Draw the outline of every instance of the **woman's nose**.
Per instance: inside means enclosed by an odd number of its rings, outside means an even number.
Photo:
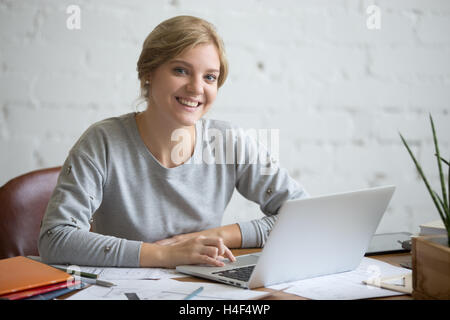
[[[203,94],[203,85],[201,79],[198,79],[198,77],[192,77],[186,87],[188,92],[193,94],[194,95],[199,95]]]

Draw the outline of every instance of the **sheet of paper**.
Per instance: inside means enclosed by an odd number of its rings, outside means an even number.
[[[182,300],[189,294],[201,286],[205,289],[192,299],[195,300],[240,300],[253,299],[264,296],[267,292],[248,290],[222,284],[194,282],[183,282],[171,279],[163,279],[159,280],[117,280],[113,282],[117,285],[110,288],[93,285],[80,291],[66,300],[127,300],[125,293],[134,293],[142,300]]]
[[[182,277],[187,277],[174,269],[156,268],[125,268],[103,267],[96,267],[80,266],[80,271],[95,274],[97,274],[99,279],[108,280],[113,280],[152,279],[162,279]],[[70,266],[62,265],[53,265],[56,266],[66,268]]]
[[[407,274],[412,272],[409,269],[397,267],[375,259],[364,257],[359,267],[353,271],[329,275],[270,286],[270,288],[277,289],[288,286],[291,286],[285,292],[311,299],[324,300],[349,300],[401,295],[404,294],[398,292],[367,285],[362,283],[362,281],[371,281],[375,284],[381,278]]]
[[[77,271],[85,272],[95,274],[97,274],[99,279],[108,280],[118,280],[122,279],[126,280],[137,279],[162,279],[183,277],[187,276],[178,272],[174,269],[158,268],[126,268],[104,267],[75,266],[61,265],[51,265],[57,267],[66,268],[71,267]],[[38,256],[26,256],[29,258],[41,262],[41,258]]]

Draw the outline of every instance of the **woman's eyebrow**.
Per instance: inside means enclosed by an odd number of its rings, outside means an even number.
[[[183,60],[175,59],[174,59],[169,62],[171,63],[180,63],[185,65],[191,68],[193,68],[192,64],[189,63]],[[216,72],[220,73],[221,72],[217,69],[212,68],[205,71],[210,72]]]

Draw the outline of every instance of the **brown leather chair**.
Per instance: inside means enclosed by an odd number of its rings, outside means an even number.
[[[40,228],[41,221],[46,210],[49,200],[57,182],[57,180],[61,167],[54,167],[35,171],[22,175],[11,180],[0,188],[0,259],[17,256],[39,255],[37,244]]]

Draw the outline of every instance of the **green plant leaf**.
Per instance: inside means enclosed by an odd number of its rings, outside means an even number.
[[[438,141],[436,132],[432,116],[430,115],[429,114],[433,134],[433,138],[435,147],[435,149],[437,156],[437,160],[441,185],[443,201],[444,209],[446,213],[447,218],[449,214],[449,204],[447,201],[446,185],[445,183],[443,171],[442,172],[442,167],[440,153],[438,145]]]
[[[424,174],[420,165],[417,161],[410,148],[403,136],[399,133],[400,136],[402,141],[411,157],[419,173],[422,178],[431,197],[437,209],[440,216],[443,221],[446,221],[446,219],[434,194],[434,192],[431,188]]]
[[[446,229],[449,230],[449,218],[448,220],[449,215],[448,210],[447,212],[444,206],[444,202],[443,201],[437,193],[433,190],[433,192],[436,198],[438,199],[442,209],[445,213],[445,215],[440,217],[442,218],[442,219]]]
[[[440,204],[443,211],[445,211],[444,203],[443,201],[437,193],[433,190],[433,192],[436,198],[438,199]]]
[[[440,157],[441,161],[443,162],[449,166],[450,166],[450,163],[444,159],[445,158]],[[437,157],[437,154],[434,155]]]

